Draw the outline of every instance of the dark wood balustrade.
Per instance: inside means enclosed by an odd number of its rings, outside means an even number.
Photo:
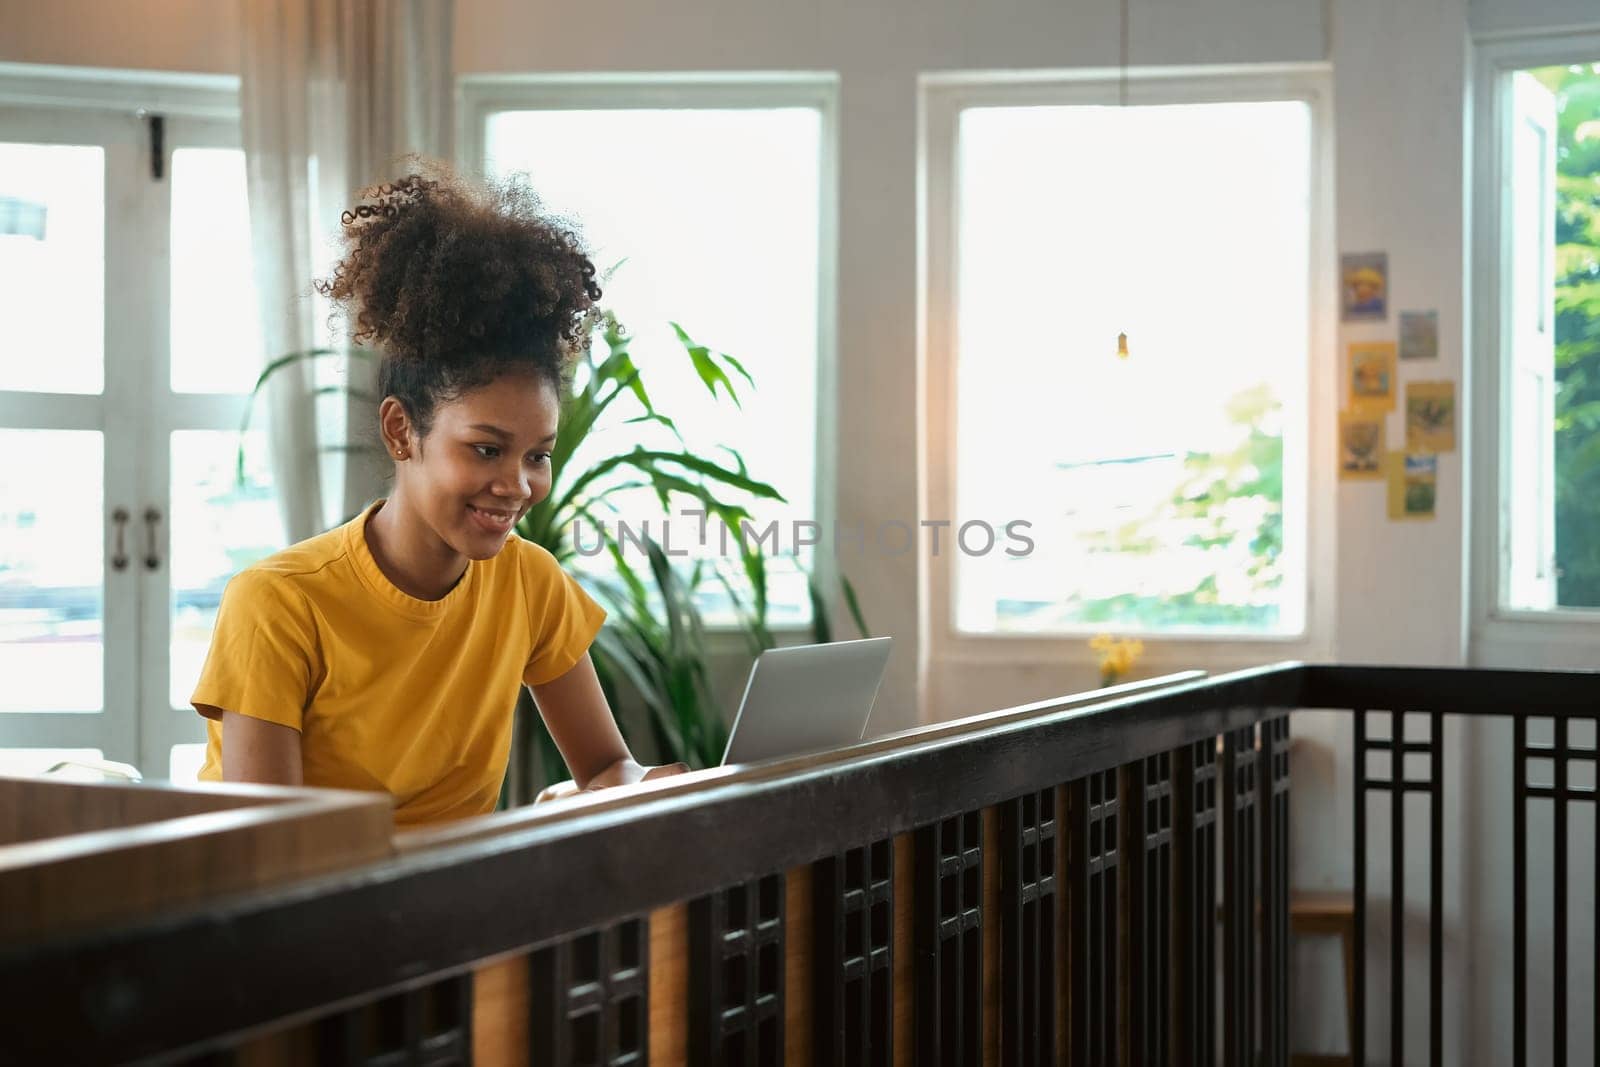
[[[1517,1063],[1528,1049],[1526,899],[1532,887],[1567,884],[1566,806],[1595,800],[1566,773],[1570,761],[1595,763],[1596,745],[1573,743],[1569,728],[1600,716],[1600,674],[1281,665],[1210,678],[1185,676],[938,724],[837,752],[748,768],[729,768],[406,834],[322,873],[289,870],[267,884],[222,880],[200,900],[176,892],[133,914],[94,913],[0,940],[0,1062],[645,1065],[1289,1064],[1290,849],[1333,848],[1327,841],[1290,842],[1290,743],[1297,711],[1328,708],[1352,714],[1354,743],[1354,1061],[1404,1062],[1406,1007],[1428,998],[1430,1062],[1441,1063],[1442,869],[1446,737],[1457,721],[1483,715],[1513,722]],[[1403,854],[1429,849],[1428,985],[1366,988],[1368,899],[1405,899]],[[1568,927],[1572,899],[1555,893],[1555,1047],[1565,1056]],[[1536,798],[1554,803],[1553,871],[1527,871],[1527,804]],[[31,906],[16,852],[0,844],[0,903]],[[1405,797],[1426,798],[1430,832],[1423,842],[1406,837]],[[1415,914],[1388,907],[1394,975]],[[1389,1049],[1366,1050],[1367,1016],[1385,1013]],[[1368,884],[1367,855],[1390,848],[1389,884]],[[1387,821],[1368,817],[1370,796],[1392,797]],[[1367,774],[1368,753],[1390,754],[1387,777]],[[1530,759],[1554,766],[1552,781],[1529,780]]]

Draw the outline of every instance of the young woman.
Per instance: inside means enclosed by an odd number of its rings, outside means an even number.
[[[394,798],[396,825],[415,826],[493,811],[507,768],[517,687],[527,684],[580,789],[624,785],[688,769],[682,764],[647,768],[634,761],[616,727],[587,651],[606,614],[544,549],[514,534],[515,522],[550,492],[560,401],[599,290],[593,265],[572,233],[543,213],[525,186],[486,187],[431,167],[361,193],[361,203],[343,215],[345,255],[319,289],[346,308],[357,340],[381,346],[379,432],[396,468],[392,492],[346,524],[290,547],[240,572],[227,585],[193,705],[207,720],[208,750],[200,778],[386,791]]]

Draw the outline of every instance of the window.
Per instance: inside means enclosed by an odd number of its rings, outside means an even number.
[[[1105,106],[1105,87],[1087,84],[972,88],[952,102],[949,189],[953,245],[932,252],[935,311],[947,302],[951,321],[930,335],[949,352],[949,511],[938,519],[1023,530],[1027,540],[978,536],[948,546],[949,616],[957,634],[1042,635],[1101,631],[1277,638],[1305,633],[1307,606],[1308,394],[1313,332],[1314,121],[1309,91],[1244,82],[1236,94],[1219,82],[1145,87],[1130,106]]]
[[[602,274],[603,302],[629,330],[632,353],[657,408],[676,422],[682,446],[660,425],[612,422],[589,436],[570,462],[583,465],[638,445],[688,451],[732,468],[731,448],[742,456],[752,477],[777,487],[788,503],[751,505],[757,532],[776,522],[778,558],[769,560],[769,621],[776,626],[807,624],[811,616],[804,575],[787,556],[795,547],[794,522],[817,520],[817,428],[823,298],[824,180],[829,100],[825,86],[606,86],[533,82],[478,86],[468,81],[471,149],[491,175],[525,174],[548,209],[576,221]],[[699,344],[733,356],[750,372],[753,388],[737,378],[742,408],[710,396],[673,331],[674,322]],[[672,548],[719,567],[736,589],[747,589],[736,551],[723,555],[714,519],[702,548],[698,519],[670,517]],[[623,520],[661,540],[661,503],[642,487],[624,495]],[[705,580],[696,597],[709,624],[733,623],[732,606],[720,581]],[[603,571],[606,558],[578,557],[573,567]],[[813,564],[810,547],[797,555],[801,567]],[[592,529],[579,543],[594,544]]]
[[[1497,323],[1498,381],[1502,396],[1496,609],[1501,612],[1592,612],[1600,608],[1600,329],[1600,46],[1597,42],[1584,62],[1515,67],[1497,73],[1501,243]]]

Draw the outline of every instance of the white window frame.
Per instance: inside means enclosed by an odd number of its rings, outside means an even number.
[[[775,72],[714,74],[712,73],[586,73],[465,75],[458,79],[456,148],[458,165],[473,173],[482,167],[487,122],[493,113],[511,110],[620,109],[758,109],[800,107],[817,109],[820,119],[816,420],[814,467],[814,517],[822,530],[832,529],[837,515],[838,425],[838,159],[839,81],[835,73]],[[833,590],[838,584],[838,560],[826,537],[814,547],[813,575],[823,590]],[[734,624],[707,625],[710,644],[715,653],[745,649],[742,629]],[[811,626],[775,625],[769,629],[781,641],[811,634]]]
[[[1335,557],[1332,444],[1335,421],[1336,339],[1332,253],[1331,67],[1325,63],[1257,66],[1134,68],[1128,71],[1128,105],[1294,100],[1306,102],[1311,114],[1309,298],[1305,444],[1298,457],[1286,453],[1286,477],[1300,477],[1305,505],[1305,622],[1301,632],[1269,635],[1148,633],[1144,664],[1154,670],[1174,666],[1226,669],[1280,659],[1326,659],[1331,646]],[[1119,71],[1099,69],[1073,72],[996,72],[923,75],[920,81],[922,170],[919,191],[920,326],[925,387],[923,401],[926,516],[955,519],[956,429],[957,136],[960,111],[973,106],[1114,105],[1118,103]],[[1085,634],[971,634],[956,628],[953,597],[955,552],[927,559],[927,654],[939,662],[996,665],[1080,664],[1092,661]]]
[[[1600,60],[1600,25],[1591,29],[1486,35],[1475,39],[1472,120],[1472,269],[1469,273],[1469,304],[1473,309],[1471,357],[1463,363],[1473,407],[1466,459],[1471,474],[1470,599],[1472,604],[1469,662],[1477,667],[1592,667],[1600,642],[1600,608],[1508,609],[1500,606],[1502,582],[1501,508],[1505,497],[1508,442],[1503,436],[1512,395],[1506,385],[1511,355],[1505,323],[1511,277],[1502,267],[1507,257],[1509,201],[1500,193],[1511,73],[1524,69]]]

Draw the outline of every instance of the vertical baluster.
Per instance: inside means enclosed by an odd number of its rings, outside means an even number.
[[[708,1067],[743,1067],[775,1059],[783,1047],[784,999],[784,875],[779,872],[692,900],[689,909],[690,943],[690,1001],[689,1050],[691,1062]]]
[[[1125,921],[1128,925],[1126,964],[1129,991],[1126,1040],[1131,1062],[1165,1063],[1169,1054],[1172,1010],[1171,936],[1171,896],[1170,892],[1172,840],[1171,822],[1172,754],[1161,752],[1125,769],[1123,792],[1131,800],[1124,813],[1126,864]]]
[[[1054,1002],[1053,1006],[1055,1044],[1052,1063],[1061,1064],[1071,1063],[1072,1049],[1069,1039],[1071,968],[1070,942],[1072,922],[1071,898],[1072,890],[1071,862],[1068,848],[1073,825],[1069,817],[1068,787],[1062,785],[1054,790],[1055,819],[1057,830],[1055,837],[1053,866],[1057,873],[1057,886],[1052,903],[1054,911],[1053,927],[1054,935],[1050,965]]]
[[[1238,1008],[1240,996],[1240,936],[1237,914],[1243,890],[1237,875],[1237,859],[1239,831],[1235,798],[1238,731],[1225,733],[1221,773],[1224,786],[1221,810],[1223,825],[1223,1019],[1223,1061],[1230,1065],[1248,1063],[1242,1052]]]
[[[817,1062],[849,1062],[887,1067],[892,1061],[890,1003],[889,991],[893,964],[892,946],[893,880],[890,839],[820,859],[812,865],[813,933],[813,1041]]]
[[[1225,793],[1222,809],[1224,816],[1224,1033],[1225,1061],[1230,1064],[1251,1064],[1256,1055],[1256,994],[1255,881],[1258,847],[1255,787],[1257,768],[1254,725],[1227,733],[1223,769]]]
[[[1390,967],[1390,1063],[1398,1065],[1404,1063],[1404,915],[1405,905],[1404,838],[1405,757],[1404,750],[1404,711],[1391,711],[1391,762],[1390,785],[1391,814]]]
[[[1524,1067],[1526,1060],[1526,779],[1526,720],[1520,713],[1513,716],[1513,909],[1513,980],[1514,992],[1513,1015],[1513,1067]]]
[[[1146,1063],[1148,1043],[1147,993],[1150,976],[1143,963],[1149,934],[1144,921],[1145,880],[1149,871],[1144,846],[1144,769],[1141,763],[1132,763],[1118,770],[1119,795],[1127,801],[1121,813],[1118,847],[1120,862],[1119,892],[1113,902],[1123,934],[1115,952],[1122,981],[1119,986],[1121,1010],[1117,1025],[1120,1046],[1126,1051],[1128,1063]]]
[[[1353,1031],[1350,1036],[1352,1059],[1356,1067],[1365,1067],[1366,911],[1366,752],[1366,710],[1359,708],[1353,711],[1354,742],[1353,747],[1354,799],[1353,822],[1353,918],[1355,950],[1353,985]]]
[[[1198,1011],[1199,1063],[1209,1066],[1216,1062],[1217,1040],[1217,988],[1216,977],[1217,937],[1216,900],[1221,832],[1218,803],[1220,794],[1217,738],[1208,738],[1196,744],[1198,776],[1203,766],[1204,781],[1197,784],[1196,803],[1203,808],[1197,827],[1198,868],[1193,889],[1199,896],[1199,910],[1194,913],[1201,921],[1198,926],[1196,967],[1200,969],[1201,996],[1196,1006]]]
[[[916,924],[917,990],[915,1064],[973,1064],[979,1061],[982,1035],[981,988],[981,910],[982,854],[981,812],[974,810],[916,830]]]
[[[554,1065],[614,1061],[634,1052],[642,1058],[648,1048],[648,936],[645,919],[632,919],[613,926],[579,933],[561,942],[534,951],[529,958],[530,1033],[530,1062]]]
[[[1094,773],[1069,787],[1070,833],[1071,937],[1069,956],[1072,969],[1070,1026],[1073,1064],[1089,1067],[1118,1062],[1120,1015],[1123,999],[1119,994],[1120,970],[1118,964],[1122,931],[1118,915],[1120,853],[1117,845],[1120,830],[1117,770]]]
[[[1002,939],[1001,954],[1000,1034],[1002,1062],[1008,1065],[1022,1063],[1023,1054],[1023,1036],[1026,1026],[1024,996],[1027,946],[1022,928],[1024,905],[1023,853],[1026,847],[1027,824],[1022,813],[1023,798],[1017,797],[999,804],[1001,820],[1000,855],[1002,872],[1000,935]]]
[[[1066,828],[1069,921],[1066,959],[1067,963],[1069,1062],[1075,1067],[1091,1064],[1090,1021],[1092,1000],[1090,981],[1092,948],[1090,942],[1090,910],[1088,904],[1089,870],[1089,821],[1088,780],[1080,779],[1067,786],[1067,806],[1068,816]]]
[[[1193,940],[1195,845],[1194,818],[1194,745],[1185,745],[1173,753],[1173,826],[1172,871],[1175,906],[1171,912],[1173,925],[1170,961],[1173,977],[1173,987],[1170,1046],[1172,1063],[1196,1063],[1193,1010],[1196,993]]]
[[[1054,1015],[1055,1001],[1053,960],[1055,893],[1055,789],[1020,796],[1001,805],[1002,930],[1001,1063],[1023,1067],[1047,1067],[1054,1062]]]
[[[1164,1065],[1170,1056],[1172,975],[1171,968],[1171,859],[1173,848],[1171,815],[1172,753],[1161,753],[1144,760],[1143,822],[1141,830],[1143,872],[1141,878],[1144,972],[1140,985],[1144,991],[1145,1062]]]
[[[1099,819],[1103,849],[1098,876],[1101,886],[1097,918],[1098,922],[1099,957],[1102,962],[1104,978],[1101,988],[1102,1013],[1099,1022],[1104,1062],[1117,1062],[1121,1046],[1119,1021],[1124,1000],[1120,995],[1121,979],[1119,962],[1122,928],[1119,922],[1117,903],[1120,897],[1122,854],[1119,844],[1122,813],[1118,771],[1103,771],[1102,799]]]
[[[1567,1044],[1567,890],[1568,881],[1567,860],[1567,719],[1558,716],[1554,720],[1553,842],[1554,846],[1553,905],[1553,1063],[1565,1065]]]
[[[1261,724],[1261,745],[1257,771],[1258,801],[1262,831],[1260,865],[1262,928],[1262,980],[1260,992],[1263,1060],[1273,1067],[1288,1067],[1288,899],[1289,779],[1288,756],[1289,719],[1286,715]]]
[[[1442,1067],[1442,1007],[1444,999],[1442,957],[1443,891],[1443,802],[1444,798],[1443,741],[1444,718],[1440,712],[1434,712],[1431,717],[1430,734],[1430,925],[1430,1062],[1433,1067]]]

